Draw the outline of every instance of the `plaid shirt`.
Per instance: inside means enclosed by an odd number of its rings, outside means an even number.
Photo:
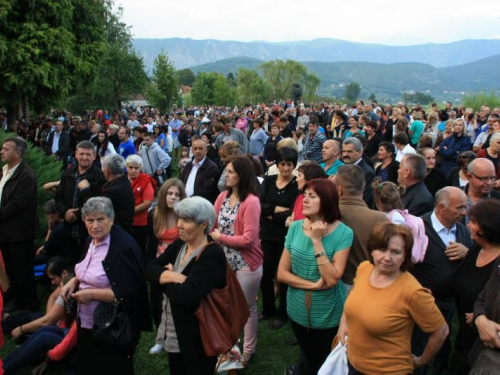
[[[308,160],[313,161],[320,163],[323,161],[322,156],[322,149],[323,143],[327,140],[324,134],[319,132],[312,138],[308,135],[306,139],[305,138],[305,143],[303,151],[304,160]]]

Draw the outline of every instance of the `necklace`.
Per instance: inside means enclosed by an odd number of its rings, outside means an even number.
[[[482,267],[488,264],[496,259],[500,254],[500,253],[499,249],[495,249],[491,254],[489,254],[483,249],[481,249],[476,261],[476,266],[478,267]],[[487,255],[482,255],[485,254]]]

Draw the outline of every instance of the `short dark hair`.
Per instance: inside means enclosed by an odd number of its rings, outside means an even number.
[[[23,158],[26,152],[28,146],[26,141],[22,138],[18,137],[8,137],[4,139],[3,143],[9,142],[14,143],[15,152],[16,151],[20,153],[20,158]]]
[[[253,120],[253,123],[257,124],[261,129],[264,125],[264,121],[260,118]]]
[[[238,190],[239,200],[244,201],[250,193],[258,197],[259,193],[254,167],[252,162],[247,157],[243,155],[244,156],[238,156],[232,159],[228,164],[232,164],[234,171],[238,174],[239,180]],[[232,193],[232,188],[228,187],[228,198]]]
[[[276,160],[276,164],[278,164],[283,161],[288,162],[292,162],[294,166],[294,168],[297,164],[298,158],[298,152],[295,150],[291,148],[287,147],[282,147],[278,152],[278,156]]]
[[[497,229],[500,228],[500,215],[498,214],[500,211],[500,200],[488,198],[481,201],[470,208],[468,212],[469,220],[475,222],[479,225],[480,231],[476,234],[480,237],[483,238],[488,242],[493,244],[500,245],[500,231]]]
[[[337,191],[333,182],[328,179],[314,179],[307,182],[304,187],[304,192],[308,189],[312,190],[317,194],[320,199],[320,210],[319,215],[328,223],[332,223],[341,218],[339,204],[339,199]]]
[[[51,199],[44,204],[43,209],[45,214],[50,215],[56,214],[60,214],[60,212],[56,204],[54,199]]]
[[[309,163],[304,163],[298,168],[298,172],[302,173],[306,182],[314,179],[321,178],[326,178],[326,175],[323,169],[315,162],[307,162]]]
[[[91,150],[95,152],[96,152],[95,147],[95,146],[92,142],[85,140],[80,142],[79,142],[76,147],[76,149],[84,149]]]
[[[393,155],[394,157],[395,151],[395,146],[390,142],[384,141],[379,143],[379,149],[380,147],[384,147],[384,148],[387,152],[391,152]]]
[[[70,261],[66,258],[61,256],[57,256],[52,258],[48,261],[47,267],[47,271],[46,272],[58,277],[62,277],[62,271],[66,271],[71,274],[74,271]]]
[[[121,126],[120,129],[125,129],[127,135],[130,136],[131,136],[131,131],[130,127],[126,126]]]
[[[288,124],[288,117],[286,116],[281,116],[279,120],[279,122],[287,122]]]
[[[409,140],[408,136],[404,133],[403,132],[399,132],[395,134],[393,138],[394,142],[402,145],[408,145],[409,141]]]
[[[373,121],[368,121],[366,124],[366,126],[368,126],[374,129],[378,128],[377,127],[377,122]]]
[[[336,181],[338,185],[342,186],[347,195],[351,196],[355,196],[362,195],[365,187],[365,176],[362,168],[357,165],[351,164],[347,164],[339,167],[336,177]]]
[[[222,116],[219,121],[220,121],[220,123],[224,125],[224,124],[231,123],[232,123],[232,120],[230,118],[223,116]]]
[[[390,222],[386,222],[384,223],[380,223],[375,226],[370,234],[367,244],[367,248],[369,252],[369,260],[373,265],[374,263],[372,252],[376,250],[383,250],[387,249],[390,239],[395,236],[401,236],[404,241],[404,250],[405,258],[400,268],[401,271],[407,271],[412,265],[412,251],[414,240],[410,228],[405,225],[397,225]]]
[[[418,154],[406,154],[403,158],[408,169],[410,169],[412,173],[413,178],[419,181],[423,181],[425,179],[427,170],[426,162],[424,157]]]

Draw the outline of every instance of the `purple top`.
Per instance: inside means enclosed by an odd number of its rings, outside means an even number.
[[[90,243],[88,251],[84,260],[75,266],[75,274],[80,283],[79,288],[80,290],[89,289],[104,289],[110,287],[110,282],[104,270],[102,263],[108,253],[110,242],[110,235],[108,235],[101,244],[94,246],[94,240]],[[80,319],[82,328],[88,329],[92,329],[94,325],[93,313],[99,301],[96,300],[92,300],[86,303],[78,303],[78,315]]]

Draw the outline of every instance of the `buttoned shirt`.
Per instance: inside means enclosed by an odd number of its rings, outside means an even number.
[[[4,165],[3,168],[3,173],[2,178],[0,181],[0,206],[4,187],[7,182],[15,172],[18,167],[21,164],[19,163],[11,169],[9,171],[8,166],[9,165]]]
[[[52,154],[56,154],[58,152],[59,148],[59,141],[61,134],[61,132],[59,132],[55,131],[54,134],[53,139],[52,146],[51,150]]]
[[[193,159],[192,166],[192,168],[188,177],[186,184],[186,193],[187,197],[191,197],[194,193],[195,185],[196,173],[197,175],[198,170],[203,164],[206,158],[205,156],[198,164],[195,159]]]
[[[436,215],[434,210],[431,216],[431,222],[434,229],[441,239],[445,245],[446,246],[447,246],[452,242],[456,242],[456,224],[455,224],[449,229],[444,226],[439,220]]]
[[[79,286],[79,290],[92,289],[105,289],[111,286],[108,278],[103,267],[102,261],[105,259],[109,250],[110,242],[110,234],[99,244],[95,246],[94,241],[96,240],[92,240],[86,255],[82,262],[75,265],[75,274],[80,283]],[[87,302],[78,304],[78,315],[81,321],[81,327],[87,329],[92,329],[94,325],[94,321],[93,317],[94,311],[100,301],[95,300],[91,300]]]

